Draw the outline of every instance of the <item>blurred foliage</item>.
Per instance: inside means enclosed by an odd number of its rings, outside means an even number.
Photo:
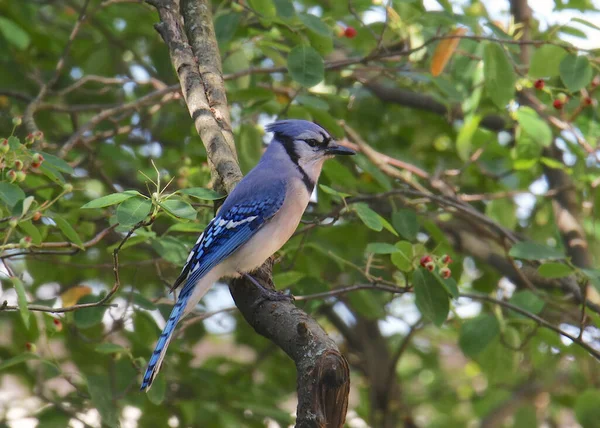
[[[600,203],[598,164],[598,52],[566,48],[565,37],[594,38],[600,30],[594,23],[577,18],[562,26],[531,22],[530,65],[520,57],[523,28],[507,14],[498,22],[480,1],[439,1],[441,10],[427,10],[421,0],[370,1],[244,0],[212,3],[241,168],[246,173],[260,158],[265,124],[278,116],[315,120],[343,140],[345,122],[376,151],[429,173],[430,180],[405,171],[395,176],[367,153],[326,163],[316,197],[299,232],[279,253],[274,282],[300,296],[369,283],[399,288],[400,294],[365,289],[340,295],[296,302],[332,333],[354,369],[348,426],[402,426],[473,426],[484,420],[499,426],[600,426],[600,365],[586,350],[523,315],[491,303],[459,298],[459,293],[482,293],[540,317],[578,338],[581,309],[559,286],[530,290],[510,283],[506,269],[530,266],[545,282],[573,277],[578,287],[587,284],[591,303],[600,304],[600,271],[569,259],[554,210],[559,191],[548,178],[548,170],[565,172],[590,255],[600,254],[598,218]],[[101,426],[143,426],[261,427],[268,420],[281,426],[292,424],[295,405],[295,366],[279,349],[255,333],[234,310],[204,322],[202,313],[233,305],[222,285],[208,295],[171,344],[163,370],[149,394],[138,393],[139,377],[172,304],[166,292],[213,212],[211,202],[222,197],[212,191],[205,149],[176,90],[164,90],[177,82],[166,47],[152,26],[158,19],[154,8],[137,1],[32,0],[0,2],[0,236],[2,303],[20,310],[0,309],[0,372],[1,378],[0,423],[16,427]],[[480,217],[471,217],[480,251],[461,246],[457,210],[405,191],[410,185],[435,191],[438,177],[453,189],[443,197],[457,202],[462,194]],[[425,100],[420,109],[399,100],[386,103],[368,86],[374,82],[387,90],[404,89]],[[600,350],[600,314],[588,308],[580,339]],[[515,245],[494,241],[480,218],[504,228],[523,240]],[[28,309],[28,305],[59,307],[103,301],[109,304],[54,314]],[[556,0],[555,9],[596,10],[590,1]],[[86,3],[86,16],[67,52],[70,34]],[[522,100],[526,91],[539,100],[536,109]],[[505,124],[495,128],[485,125],[492,115]],[[26,115],[34,104],[34,123]],[[255,71],[276,66],[274,73]],[[65,51],[64,68],[56,68]]]

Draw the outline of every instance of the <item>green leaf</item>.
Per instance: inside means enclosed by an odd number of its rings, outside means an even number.
[[[514,88],[516,81],[514,70],[507,57],[503,47],[496,43],[487,43],[484,49],[484,67],[485,85],[487,92],[494,103],[499,109],[504,109],[508,103],[513,98],[514,92]]]
[[[138,197],[127,199],[118,206],[116,213],[117,222],[124,226],[132,226],[145,219],[152,209],[152,201]]]
[[[440,276],[438,272],[433,272],[434,277],[436,278],[441,285],[445,288],[449,295],[453,297],[454,298],[458,298],[459,296],[459,292],[457,284],[455,279],[451,277],[445,279]]]
[[[321,99],[310,95],[302,94],[296,97],[296,101],[303,105],[317,109],[322,110],[329,110],[329,104],[325,101]]]
[[[367,204],[363,203],[358,203],[353,205],[354,209],[358,216],[365,225],[369,228],[376,231],[380,231],[383,229],[383,225],[378,214],[370,208]]]
[[[413,274],[412,279],[415,297],[415,302],[417,307],[423,316],[431,321],[437,326],[441,326],[447,318],[449,311],[449,299],[446,291],[435,278],[432,273],[424,269],[417,269]]]
[[[594,269],[581,269],[582,273],[588,278],[591,284],[595,287],[598,292],[600,292],[600,270]]]
[[[101,197],[97,199],[91,201],[87,203],[80,208],[84,209],[89,209],[100,208],[117,204],[126,200],[134,197],[140,194],[134,191],[127,191],[129,192],[115,193]]]
[[[28,308],[28,304],[25,290],[23,282],[17,277],[11,277],[11,281],[15,289],[17,296],[17,301],[21,317],[26,328],[29,329],[30,323],[30,316],[31,314]]]
[[[188,250],[179,239],[171,236],[165,236],[158,239],[152,239],[151,245],[162,258],[176,265],[182,265],[186,260],[189,252]]]
[[[381,222],[382,226],[396,237],[399,237],[398,233],[396,231],[390,222],[386,221],[388,220],[378,214],[380,222]]]
[[[25,198],[25,194],[21,188],[14,184],[6,182],[0,182],[0,198],[7,206],[11,208],[15,206],[17,202]]]
[[[209,189],[197,187],[193,188],[190,188],[178,190],[177,193],[188,195],[199,199],[206,200],[218,200],[224,198],[226,195],[219,194],[219,193]]]
[[[66,183],[65,179],[61,172],[51,164],[45,162],[38,168],[42,173],[52,181],[58,184],[62,185]]]
[[[509,254],[511,257],[528,260],[560,259],[564,259],[565,255],[561,250],[541,244],[528,241],[523,241],[515,244],[510,248]]]
[[[514,305],[533,314],[539,314],[542,310],[545,305],[545,302],[531,291],[529,290],[523,290],[517,292],[510,298],[509,302]],[[523,317],[525,316],[520,314],[516,313],[514,315],[518,317]]]
[[[400,251],[396,246],[388,243],[375,242],[367,244],[366,252],[374,254],[392,254]]]
[[[276,10],[272,0],[248,0],[250,7],[259,14],[267,18],[273,18],[276,14]]]
[[[20,142],[19,138],[15,136],[12,136],[8,137],[9,146],[11,150],[18,150],[22,147],[24,147]]]
[[[582,426],[584,428],[596,428],[600,427],[600,389],[588,389],[576,395],[574,409],[577,420]]]
[[[459,337],[459,345],[465,355],[472,358],[485,349],[498,335],[500,331],[500,327],[497,318],[490,314],[483,314],[465,321],[461,327]]]
[[[296,14],[292,0],[273,0],[274,2],[277,13],[278,16],[285,19],[293,18]]]
[[[541,146],[546,147],[550,145],[552,141],[552,132],[549,126],[545,120],[541,119],[537,112],[530,107],[522,106],[517,110],[517,120],[519,123],[521,131],[525,132],[532,140]]]
[[[99,353],[106,354],[122,353],[126,353],[128,352],[126,348],[125,348],[120,345],[112,343],[102,343],[95,346],[94,350]]]
[[[160,203],[160,206],[175,217],[187,219],[191,220],[195,220],[197,215],[196,211],[190,204],[186,202],[181,200],[170,199]]]
[[[538,273],[542,276],[546,278],[560,278],[565,277],[573,273],[573,269],[569,266],[565,264],[561,263],[546,263],[541,265],[538,269]]]
[[[28,353],[23,353],[11,358],[5,360],[0,363],[0,371],[11,367],[26,361],[39,358],[36,354]]]
[[[198,233],[203,232],[206,227],[206,224],[188,223],[175,223],[167,229],[166,234],[173,232]]]
[[[560,76],[563,82],[569,91],[574,92],[578,91],[587,86],[591,81],[593,77],[592,68],[587,57],[588,56],[580,56],[572,54],[569,54],[562,59],[559,66]]]
[[[504,198],[502,199],[496,199],[489,202],[486,206],[485,212],[487,216],[501,225],[507,228],[512,229],[516,226],[517,222],[516,211],[516,207],[514,201],[509,198]]]
[[[24,199],[18,201],[15,205],[12,210],[12,216],[20,219],[21,218],[29,211],[29,209],[34,201],[34,197],[33,196],[29,196]]]
[[[56,223],[59,228],[63,234],[71,243],[75,244],[79,248],[83,249],[83,243],[81,239],[78,234],[70,223],[62,217],[55,215],[52,218]]]
[[[14,22],[4,17],[0,17],[0,31],[6,40],[20,50],[24,50],[29,46],[30,42],[30,38],[29,34],[25,31],[18,25]]]
[[[152,384],[151,389],[147,393],[147,397],[152,403],[156,405],[160,405],[164,400],[166,392],[166,382],[165,377],[163,373],[159,372]]]
[[[391,259],[392,263],[400,270],[404,272],[410,272],[413,268],[413,246],[410,242],[406,241],[400,241],[395,244],[395,246],[398,251],[392,252]]]
[[[229,42],[233,37],[238,27],[241,18],[241,14],[233,12],[220,15],[216,18],[214,22],[215,34],[217,38],[219,44],[225,44]]]
[[[300,45],[293,48],[288,55],[287,67],[293,80],[306,87],[311,87],[316,85],[324,79],[324,65],[323,60],[317,51],[311,47],[306,45]]]
[[[148,299],[141,294],[139,293],[133,293],[132,295],[132,299],[133,303],[141,308],[152,311],[156,309],[156,305]]]
[[[95,307],[83,308],[79,309],[74,312],[74,322],[77,327],[84,329],[92,327],[101,323],[107,306],[97,306]],[[82,297],[78,300],[77,304],[89,303],[93,303],[100,300],[99,296],[90,294]]]
[[[456,147],[457,153],[459,157],[462,161],[468,161],[471,155],[472,141],[476,131],[482,118],[480,115],[471,115],[466,117],[463,125],[458,134],[457,138]]]
[[[308,29],[321,36],[330,37],[331,35],[331,31],[329,27],[325,24],[324,24],[320,18],[314,15],[305,13],[300,13],[299,18]]]
[[[59,171],[71,175],[74,173],[74,169],[66,162],[62,159],[58,157],[48,153],[44,152],[36,152],[40,154],[44,157],[44,162],[49,164]]]
[[[340,192],[328,186],[320,184],[319,188],[326,193],[340,198],[341,199],[351,196],[350,194],[342,192]]]
[[[102,424],[111,427],[119,427],[118,412],[112,394],[108,376],[104,375],[87,375],[87,385],[92,403],[99,413],[102,419]]]
[[[306,273],[297,271],[287,271],[289,272],[284,272],[273,275],[273,281],[277,288],[282,289],[280,288],[285,288],[296,283],[306,276]]]
[[[563,48],[551,45],[544,45],[537,49],[533,54],[529,71],[529,76],[535,79],[549,77],[554,77],[559,75],[559,67],[562,60],[567,53]]]
[[[412,210],[406,209],[400,209],[392,214],[392,223],[397,232],[405,239],[411,241],[415,241],[419,230],[419,225],[416,213]]]
[[[28,236],[32,237],[32,243],[35,245],[39,245],[42,241],[42,237],[39,231],[36,226],[35,227],[31,221],[20,221],[18,224],[19,228]]]
[[[593,29],[598,30],[600,31],[600,26],[597,25],[589,21],[576,17],[575,18],[571,18],[571,21],[576,22],[577,22],[586,26]]]

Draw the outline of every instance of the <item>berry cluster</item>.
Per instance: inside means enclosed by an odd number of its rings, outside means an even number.
[[[589,90],[582,89],[582,94],[581,103],[579,108],[588,107],[594,105],[594,100],[590,95],[600,84],[600,76],[595,76],[590,85]],[[565,105],[569,101],[569,97],[564,93],[559,93],[553,101],[552,104],[553,108],[557,110],[562,110]],[[533,84],[534,88],[539,91],[544,90],[545,86],[545,81],[542,79],[537,79]]]
[[[449,268],[448,265],[452,263],[453,261],[449,255],[446,254],[441,257],[437,258],[436,256],[427,255],[423,256],[420,260],[420,265],[424,268],[430,271],[434,271],[437,265],[439,267],[439,273],[442,278],[446,279],[450,278],[452,272]]]
[[[10,168],[6,173],[6,178],[10,183],[24,181],[27,175],[29,169],[37,170],[42,165],[44,158],[42,154],[20,150],[16,150],[12,154],[9,139],[3,138],[0,141],[0,168]],[[40,131],[27,135],[25,139],[25,145],[29,146],[36,142],[43,140],[43,133]],[[21,117],[17,117],[12,119],[15,127],[20,125],[22,121]]]

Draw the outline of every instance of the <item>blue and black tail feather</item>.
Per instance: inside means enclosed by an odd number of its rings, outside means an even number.
[[[191,294],[191,289],[190,292],[182,293],[179,297],[161,334],[151,357],[144,375],[142,384],[140,389],[143,391],[149,390],[156,375],[159,371],[164,357],[175,328],[183,313]]]

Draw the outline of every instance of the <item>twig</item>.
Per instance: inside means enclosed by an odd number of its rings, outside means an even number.
[[[600,361],[600,352],[595,349],[581,339],[566,332],[540,317],[506,301],[496,299],[489,296],[471,293],[462,293],[458,296],[495,304],[518,313],[536,322],[542,327],[549,329],[564,337],[569,339],[589,352],[593,356]]]
[[[82,126],[74,133],[73,133],[58,152],[58,157],[65,157],[69,150],[82,139],[83,135],[105,120],[118,114],[135,110],[146,105],[154,103],[156,98],[164,97],[162,101],[174,99],[176,91],[178,90],[179,85],[172,85],[167,87],[150,93],[134,101],[105,110],[92,117],[86,124]]]

